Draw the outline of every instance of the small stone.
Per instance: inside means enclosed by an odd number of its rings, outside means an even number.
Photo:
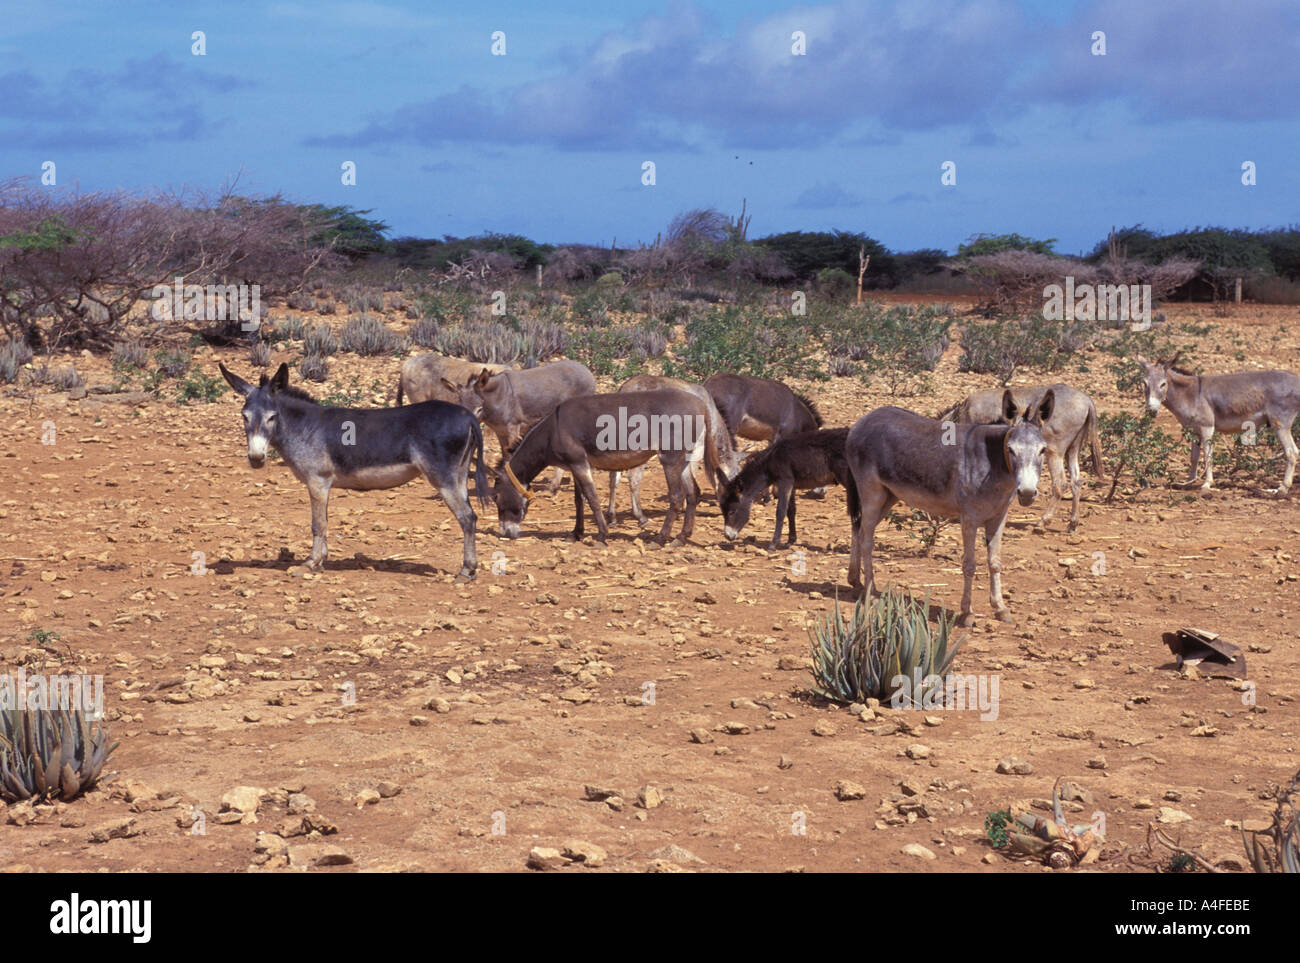
[[[1084,690],[1090,690],[1095,688],[1095,682],[1089,678],[1083,677],[1075,680],[1073,684],[1075,689]]]
[[[732,735],[741,735],[750,733],[750,728],[746,723],[732,721],[724,724],[724,731]]]
[[[693,862],[704,863],[704,861],[688,850],[674,844],[670,844],[657,850],[646,854],[652,859],[668,861],[676,863],[688,863]]]
[[[398,784],[394,782],[385,780],[380,782],[377,787],[378,792],[381,797],[385,799],[392,798],[398,795],[402,792],[402,787]]]
[[[658,807],[662,803],[663,799],[662,793],[656,788],[650,785],[646,785],[639,791],[637,799],[637,805],[644,809],[653,809]]]
[[[608,855],[604,849],[594,844],[581,840],[569,840],[564,843],[562,851],[563,856],[573,862],[577,862],[593,868],[601,866]]]
[[[1143,797],[1135,800],[1133,804],[1133,807],[1138,810],[1149,810],[1154,808],[1154,802],[1148,798]]]
[[[1161,806],[1157,817],[1157,821],[1163,824],[1176,824],[1192,820],[1191,816],[1185,812],[1171,807]]]
[[[996,771],[1001,774],[1029,775],[1033,773],[1033,768],[1030,763],[1015,756],[1008,756],[1000,760],[997,765]]]
[[[621,796],[620,790],[588,784],[584,786],[584,796],[586,800],[595,802],[604,801],[612,797]]]
[[[922,845],[917,843],[910,843],[902,847],[901,853],[923,859],[928,860],[934,860],[938,858],[933,851]]]
[[[289,795],[287,802],[287,808],[289,813],[299,815],[314,812],[316,808],[316,801],[311,797],[303,793],[295,793]]]
[[[533,847],[529,853],[526,865],[530,868],[543,871],[557,870],[566,863],[561,853],[558,849],[547,847]]]
[[[813,735],[823,737],[832,737],[836,735],[838,731],[834,725],[825,721],[821,721],[816,724],[812,730]]]
[[[257,723],[261,721],[261,714],[255,711],[247,711],[243,717],[243,721],[247,723]]]
[[[428,726],[429,722],[428,717],[421,715],[414,715],[409,720],[409,725],[416,727],[421,727]]]
[[[795,764],[793,759],[785,755],[780,755],[778,762],[778,768],[782,770],[788,770]]]
[[[358,793],[356,806],[359,810],[367,805],[373,805],[378,803],[382,797],[380,793],[373,789],[363,789]]]
[[[714,739],[713,735],[706,729],[698,728],[690,731],[690,741],[697,744],[705,744],[712,743]]]
[[[1086,763],[1087,768],[1095,770],[1106,770],[1108,765],[1104,757],[1099,756],[1088,760]]]
[[[915,760],[927,759],[931,753],[931,749],[926,745],[917,743],[911,745],[906,748],[905,752],[908,758]]]
[[[221,797],[219,813],[240,813],[242,818],[235,820],[246,824],[257,822],[256,814],[260,806],[261,799],[267,794],[265,790],[256,787],[238,786],[226,793]]]
[[[88,841],[95,843],[105,843],[112,839],[129,838],[138,834],[135,825],[136,821],[134,817],[124,817],[104,823],[92,830]]]
[[[866,788],[857,783],[849,780],[842,780],[836,783],[834,792],[837,799],[841,801],[851,801],[864,799],[866,795]]]

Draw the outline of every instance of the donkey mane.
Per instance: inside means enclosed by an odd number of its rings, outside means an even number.
[[[293,398],[320,406],[320,402],[314,397],[304,390],[294,385],[287,385],[284,387],[276,390],[276,394]]]
[[[819,429],[824,426],[824,419],[821,413],[813,401],[805,395],[793,390],[792,392],[795,398],[807,408],[813,417],[816,425]]]
[[[740,470],[727,486],[732,490],[738,492],[743,491],[746,486],[763,477],[775,446],[770,445],[761,451],[751,456],[744,461]]]
[[[963,400],[942,411],[935,416],[934,420],[941,421],[955,421],[964,414],[967,408],[967,401]]]

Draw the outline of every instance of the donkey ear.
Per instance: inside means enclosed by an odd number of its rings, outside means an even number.
[[[219,362],[218,367],[223,377],[232,388],[242,396],[247,397],[251,392],[255,390],[251,384],[229,370],[224,365]],[[265,379],[265,375],[263,375],[263,382]]]
[[[1152,367],[1151,363],[1141,356],[1138,356],[1136,360],[1137,362],[1144,371],[1148,370]]]
[[[492,373],[487,368],[483,368],[477,378],[477,384],[480,388],[485,386],[492,377]]]
[[[1040,402],[1033,416],[1034,423],[1040,425],[1044,422],[1050,420],[1055,404],[1054,389],[1049,389]]]
[[[289,369],[287,363],[282,363],[272,377],[270,383],[272,391],[279,391],[288,387]]]
[[[1017,406],[1015,399],[1009,388],[1004,391],[1002,402],[1002,416],[1006,423],[1010,425],[1015,423],[1020,418],[1020,411]]]

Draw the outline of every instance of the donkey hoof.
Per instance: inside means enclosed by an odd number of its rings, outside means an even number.
[[[673,539],[670,543],[672,547],[678,547],[676,548],[684,547],[687,543],[685,536],[680,536]]]
[[[968,628],[972,627],[977,623],[972,613],[962,613],[957,620],[957,624],[959,627]]]
[[[312,572],[319,572],[323,567],[324,558],[309,558],[304,564],[304,568]]]
[[[1076,520],[1069,523],[1067,529],[1067,533],[1073,533],[1077,531],[1079,524]]]
[[[455,583],[460,584],[467,583],[476,579],[477,573],[475,569],[462,569],[455,578]]]
[[[1000,621],[1006,623],[1010,623],[1013,621],[1009,609],[1005,608],[995,611],[995,618]]]

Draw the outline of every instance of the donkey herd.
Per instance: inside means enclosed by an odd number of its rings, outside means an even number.
[[[1037,529],[1046,530],[1069,480],[1072,499],[1069,531],[1079,526],[1080,456],[1086,444],[1093,471],[1103,477],[1097,409],[1086,393],[1064,384],[978,392],[933,418],[890,405],[868,412],[851,427],[826,428],[814,403],[778,381],[727,373],[715,374],[700,385],[662,376],[638,375],[612,393],[597,393],[594,376],[579,362],[561,361],[522,371],[426,353],[403,364],[394,408],[366,409],[324,407],[288,382],[287,364],[255,385],[219,365],[227,381],[242,397],[249,463],[260,468],[273,447],[310,493],[313,543],[307,567],[318,570],[327,558],[327,503],[331,489],[391,489],[423,474],[455,515],[465,538],[459,580],[476,576],[476,522],[467,487],[472,464],[476,494],[483,508],[495,500],[501,537],[517,538],[534,493],[530,483],[550,466],[553,492],[565,471],[574,477],[575,538],[583,537],[585,509],[590,508],[602,544],[616,520],[615,501],[620,475],[629,472],[634,516],[646,525],[638,493],[643,466],[657,455],[667,481],[669,508],[656,541],[665,544],[682,514],[676,545],[690,539],[701,494],[693,471],[701,464],[718,500],[728,540],[738,538],[756,501],[776,495],[776,524],[769,548],[779,547],[785,526],[791,545],[796,541],[796,492],[844,486],[852,532],[849,582],[874,594],[872,559],[876,527],[896,503],[960,521],[963,545],[960,625],[971,625],[977,529],[983,529],[987,548],[990,605],[996,619],[1011,620],[1001,593],[1001,537],[1012,498],[1028,507],[1037,495],[1042,465],[1048,468],[1052,494]],[[1279,370],[1202,376],[1177,367],[1178,355],[1167,361],[1141,361],[1150,412],[1166,405],[1184,427],[1194,429],[1191,485],[1204,454],[1204,490],[1212,486],[1211,438],[1216,431],[1235,433],[1269,427],[1277,433],[1287,462],[1279,493],[1286,494],[1294,479],[1298,451],[1290,430],[1300,408],[1300,376]],[[489,485],[480,421],[494,432],[504,454]],[[602,509],[592,471],[610,472],[608,505]],[[742,458],[737,439],[768,442],[767,448]]]

